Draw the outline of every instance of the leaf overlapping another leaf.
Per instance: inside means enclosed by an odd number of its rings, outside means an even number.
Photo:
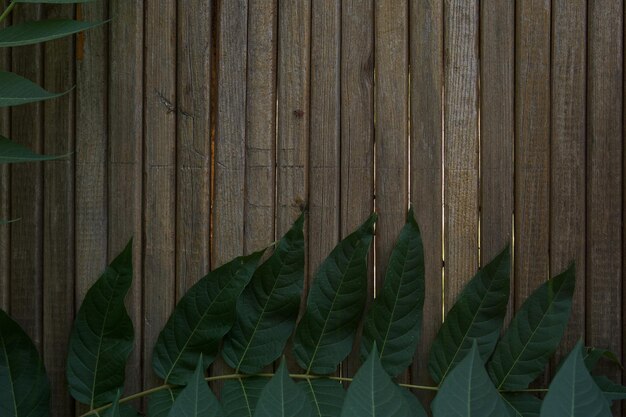
[[[257,403],[265,386],[266,386],[269,380],[263,377],[246,377],[225,381],[224,385],[221,391],[221,401],[226,417],[253,417]]]
[[[168,386],[166,388],[153,393],[148,398],[147,416],[151,417],[167,417],[176,399],[182,390],[182,387],[174,387]]]
[[[298,384],[304,388],[313,407],[315,417],[335,417],[340,415],[345,397],[345,391],[341,383],[325,378],[319,379],[307,379]]]
[[[196,369],[186,386],[180,393],[176,399],[167,417],[220,417],[225,416],[217,399],[209,388],[207,383],[204,379],[204,366],[201,354]]]
[[[500,393],[506,407],[509,412],[510,417],[540,417],[541,400],[533,395],[525,393]]]
[[[313,409],[304,392],[301,388],[293,382],[289,376],[284,359],[276,373],[264,388],[256,405],[254,417],[314,417]]]

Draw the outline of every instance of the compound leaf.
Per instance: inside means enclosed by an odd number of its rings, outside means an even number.
[[[180,393],[176,399],[167,417],[220,417],[224,415],[217,399],[209,388],[207,383],[204,378],[204,367],[201,354],[196,369],[185,388]]]
[[[313,409],[304,392],[300,387],[293,382],[289,376],[284,359],[281,364],[275,375],[271,379],[264,388],[256,405],[254,417],[314,417]]]
[[[345,396],[345,391],[341,383],[325,378],[319,379],[307,379],[298,384],[304,388],[313,407],[315,417],[335,417],[340,415]]]
[[[148,417],[167,417],[176,399],[182,390],[182,387],[172,387],[168,386],[167,388],[156,392],[148,396],[148,402],[147,413]]]
[[[525,394],[500,393],[506,407],[509,412],[510,417],[539,417],[541,406],[541,400],[533,395]]]
[[[51,20],[30,21],[9,26],[0,30],[0,47],[11,47],[34,44],[60,38],[86,30],[97,27],[105,22],[86,22],[69,19],[49,19]]]
[[[0,107],[15,106],[40,101],[56,98],[65,94],[68,92],[58,93],[52,93],[45,90],[38,85],[27,79],[10,72],[0,71]]]
[[[225,382],[221,392],[221,401],[226,417],[253,417],[257,403],[265,386],[266,386],[269,380],[262,377],[247,377],[224,381]]]

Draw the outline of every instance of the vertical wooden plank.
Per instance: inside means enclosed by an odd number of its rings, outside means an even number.
[[[110,1],[109,15],[116,17],[109,23],[110,43],[108,75],[109,83],[108,119],[109,123],[109,138],[107,166],[108,182],[108,260],[112,260],[125,246],[130,238],[133,237],[133,284],[127,300],[127,305],[135,330],[135,345],[127,366],[125,388],[129,392],[139,392],[142,387],[143,316],[142,309],[142,240],[142,182],[143,94],[143,52],[144,9],[143,2]],[[148,370],[151,369],[149,356],[146,361]]]
[[[74,405],[70,399],[65,381],[65,370],[68,341],[74,314],[74,157],[70,157],[44,163],[43,243],[43,358],[51,385],[51,409],[54,415],[72,416]],[[74,96],[73,92],[58,99],[44,103],[44,152],[48,154],[66,154],[74,150]],[[62,39],[44,43],[44,87],[50,91],[66,91],[74,85],[74,46],[73,37],[67,37]],[[45,5],[43,15],[43,19],[74,18],[74,5]]]
[[[515,96],[516,112],[515,167],[515,232],[514,265],[515,285],[515,308],[519,308],[530,293],[549,277],[549,221],[550,107],[550,0],[523,0],[516,3],[516,91]]]
[[[358,227],[373,212],[374,182],[373,159],[374,141],[374,0],[347,0],[342,3],[341,18],[341,141],[340,216],[341,233],[340,238],[344,238]],[[358,365],[358,344],[355,342],[355,351],[342,366],[343,376],[351,376]],[[368,283],[373,283],[373,255],[369,256]]]
[[[210,102],[212,26],[211,21],[212,2],[201,2],[185,0],[178,2],[179,20],[178,31],[178,71],[177,90],[178,94],[177,111],[178,118],[177,131],[177,160],[176,247],[177,259],[176,276],[177,300],[196,282],[209,271],[210,205],[210,189],[211,179]]]
[[[552,54],[551,153],[550,254],[550,275],[555,276],[566,268],[573,261],[576,265],[576,288],[570,321],[562,343],[553,361],[554,366],[566,355],[580,338],[584,339],[585,327],[585,195],[586,163],[585,159],[586,135],[585,126],[586,108],[585,104],[586,94],[586,1],[558,0],[552,4]]]
[[[145,30],[144,49],[145,53],[144,72],[144,183],[143,196],[144,200],[143,217],[144,238],[143,283],[144,331],[143,335],[144,387],[154,386],[158,383],[150,365],[152,351],[158,336],[174,307],[175,295],[175,267],[176,137],[176,21],[177,12],[175,3],[165,0],[145,2],[144,18]]]
[[[308,276],[313,277],[319,265],[338,242],[340,230],[339,198],[340,194],[340,131],[341,127],[340,104],[341,5],[339,1],[318,2],[312,1],[311,47],[311,109],[309,173],[310,181],[309,204]]]
[[[444,11],[444,38],[445,58],[444,79],[445,87],[444,110],[444,194],[445,224],[444,228],[445,260],[444,302],[446,311],[450,309],[463,286],[476,271],[478,266],[478,156],[479,149],[478,136],[478,0],[446,0]]]
[[[413,384],[431,384],[425,360],[442,320],[442,175],[442,129],[443,67],[443,0],[427,2],[410,2],[410,64],[411,68],[410,91],[411,134],[410,153],[411,157],[410,168],[411,200],[420,229],[423,241],[425,262],[425,294],[422,332],[417,354],[411,369]],[[422,400],[432,396],[422,393]]]
[[[621,318],[622,268],[621,218],[622,214],[622,160],[623,144],[622,139],[623,59],[623,2],[614,0],[589,1],[588,8],[587,142],[587,276],[586,342],[592,346],[601,346],[615,352],[620,358],[622,351],[622,334],[623,330]],[[606,364],[600,364],[598,372],[620,381],[620,373],[617,368]],[[619,403],[612,409],[620,416],[621,407]]]
[[[11,262],[10,241],[10,225],[0,226],[0,308],[7,312],[9,309],[10,287],[10,266]],[[9,220],[11,215],[10,208],[10,170],[9,165],[0,165],[0,220]],[[10,109],[2,109],[0,112],[0,134],[11,139],[11,133],[10,126],[11,124]],[[0,65],[4,68],[11,68],[11,54],[9,48],[0,52]],[[5,21],[0,24],[0,27],[6,27],[9,23],[11,19],[9,15]]]
[[[276,100],[277,52],[277,0],[249,0],[248,25],[248,38],[247,43],[248,51],[246,91],[246,180],[244,250],[249,253],[266,246],[275,239],[274,221],[275,185]]]
[[[36,347],[41,351],[42,341],[43,284],[42,279],[43,253],[43,181],[42,176],[43,164],[39,163],[16,164],[11,167],[11,218],[21,220],[11,224],[11,274],[10,297],[11,315],[24,329],[34,342]],[[11,110],[12,118],[11,124],[13,140],[37,152],[43,152],[42,136],[43,104],[35,103],[16,107]],[[42,65],[42,45],[34,45],[13,49],[12,68],[21,75],[39,84],[43,84]],[[41,6],[32,4],[21,4],[14,10],[13,23],[37,19],[41,17]]]

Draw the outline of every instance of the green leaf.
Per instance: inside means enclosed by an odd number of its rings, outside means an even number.
[[[265,387],[262,392],[255,408],[254,417],[314,417],[313,409],[304,392],[300,387],[293,382],[289,376],[284,359],[276,373]]]
[[[195,284],[181,299],[159,336],[153,354],[153,367],[157,375],[164,379],[166,383],[184,385],[195,370],[198,358],[202,353],[204,369],[209,366],[216,356],[220,339],[229,331],[235,321],[235,308],[237,299],[249,281],[263,252],[259,251],[250,255],[236,258],[211,272]]]
[[[422,239],[411,208],[407,217],[407,221],[400,233],[398,241],[391,254],[381,294],[376,299],[365,320],[361,349],[361,357],[367,357],[374,343],[380,347],[381,362],[386,371],[392,376],[396,376],[403,372],[412,362],[419,339],[419,335],[422,322],[422,312],[424,301],[424,263]]]
[[[203,364],[202,355],[199,356],[196,370],[186,386],[176,399],[167,417],[219,417],[224,415],[217,399],[209,388],[207,383],[204,378],[204,371],[205,369]]]
[[[10,72],[0,71],[0,107],[15,106],[40,101],[56,98],[66,94],[69,90],[62,93],[50,93],[31,81],[27,79]]]
[[[568,356],[552,381],[541,408],[541,417],[612,417],[609,403],[600,389],[594,381],[585,366],[582,353],[583,345],[580,341]]]
[[[626,387],[620,384],[616,383],[605,376],[593,376],[593,380],[603,393],[606,399],[610,402],[618,400],[622,400],[626,399]]]
[[[376,214],[372,214],[358,229],[340,242],[323,262],[316,273],[307,301],[307,307],[296,331],[293,351],[298,363],[307,373],[326,374],[332,373],[338,365],[351,351],[355,332],[362,315],[367,294],[367,257],[373,234],[373,227],[376,220]]]
[[[429,417],[426,411],[415,395],[411,393],[408,389],[402,389],[401,392],[402,392],[410,410],[411,410],[411,417]]]
[[[92,409],[113,401],[118,390],[123,387],[126,362],[133,348],[133,326],[126,309],[124,299],[131,285],[132,279],[132,239],[126,247],[108,267],[87,293],[76,318],[70,337],[68,352],[67,376],[70,392],[75,399],[87,405]]]
[[[107,409],[103,415],[105,417],[137,417],[138,415],[137,411],[127,404],[121,404],[119,403],[121,395],[121,391],[119,391],[114,400],[111,407]]]
[[[257,403],[265,386],[267,385],[269,379],[261,377],[248,377],[225,381],[221,393],[221,398],[222,406],[227,417],[253,417]]]
[[[254,373],[258,372],[264,367],[280,357],[293,330],[299,309],[304,277],[304,238],[303,234],[304,212],[280,241],[271,257],[258,268],[237,303],[237,318],[233,327],[225,338],[222,354],[227,364],[237,372]]]
[[[479,351],[477,342],[473,341],[470,350],[460,362],[450,372],[441,385],[432,405],[433,417],[502,417],[508,414],[505,404],[489,378]]]
[[[340,382],[324,378],[319,379],[307,379],[297,384],[303,387],[313,407],[315,417],[338,417],[341,411],[345,396],[345,390]]]
[[[105,22],[86,22],[67,19],[50,19],[52,20],[31,21],[13,25],[0,30],[0,47],[11,47],[34,44],[60,38],[86,30],[97,27]]]
[[[17,323],[10,318],[4,311],[0,308],[0,416],[7,417],[45,417],[49,416],[50,389],[43,363],[34,345],[30,339]]]
[[[52,160],[68,156],[66,155],[57,156],[36,154],[29,149],[2,136],[0,136],[0,164],[5,164],[40,161]]]
[[[488,365],[488,371],[497,388],[503,390],[525,389],[538,376],[542,373],[550,358],[557,348],[566,328],[570,313],[575,283],[575,271],[573,265],[564,272],[544,283],[529,296],[515,316],[506,332],[498,343]]]
[[[431,376],[436,383],[441,383],[454,366],[470,351],[473,341],[476,340],[481,359],[486,360],[492,352],[497,341],[506,311],[506,306],[508,301],[509,289],[510,255],[508,246],[469,281],[450,310],[433,343],[430,354],[428,368]]]
[[[182,390],[181,387],[169,387],[156,392],[148,396],[148,407],[147,413],[148,417],[167,417],[176,399]]]
[[[373,346],[371,354],[357,372],[348,389],[342,410],[341,417],[411,417],[412,413],[402,388],[395,384],[384,369],[380,361],[377,346]]]
[[[31,3],[52,4],[65,4],[84,3],[91,2],[95,0],[13,0],[14,3]]]
[[[0,225],[6,225],[12,223],[13,223],[20,220],[21,219],[5,220],[1,220],[0,218]]]
[[[590,347],[585,347],[583,357],[586,367],[591,373],[595,368],[597,364],[600,359],[605,359],[617,365],[623,369],[623,367],[618,357],[614,353],[609,350]]]
[[[525,394],[501,393],[501,396],[508,411],[510,417],[540,417],[541,400],[533,395]]]

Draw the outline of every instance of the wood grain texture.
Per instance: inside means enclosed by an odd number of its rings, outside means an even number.
[[[276,116],[277,38],[277,0],[249,0],[247,48],[248,46],[246,92],[246,177],[244,249],[248,253],[261,249],[275,240],[274,214],[275,208]]]
[[[552,4],[552,61],[551,144],[551,158],[550,245],[550,275],[555,276],[574,262],[576,266],[576,288],[570,321],[562,343],[553,360],[553,369],[585,334],[585,195],[586,162],[585,158],[586,136],[585,126],[586,108],[586,47],[587,9],[585,1],[558,0]]]
[[[177,301],[199,279],[210,270],[210,197],[211,175],[210,100],[211,86],[212,2],[201,2],[185,0],[178,2],[179,24],[178,22],[177,89],[177,161],[176,216],[177,220],[176,235],[176,297]]]
[[[445,87],[444,110],[444,203],[445,263],[444,300],[446,312],[450,309],[463,286],[474,274],[478,267],[478,181],[478,154],[479,150],[478,135],[478,55],[479,37],[478,18],[479,12],[477,0],[446,0],[444,10],[444,40],[445,58],[444,79]]]
[[[109,4],[109,16],[116,16],[109,24],[110,37],[108,77],[109,86],[108,91],[109,96],[108,105],[109,138],[107,163],[108,207],[108,260],[111,261],[125,246],[131,237],[133,238],[133,283],[127,301],[127,308],[132,319],[135,331],[135,345],[127,366],[125,388],[127,392],[136,392],[142,390],[143,324],[142,296],[143,256],[142,211],[143,111],[143,55],[142,51],[144,43],[143,3],[113,0]],[[146,368],[150,370],[150,358]]]
[[[70,156],[59,160],[44,162],[43,237],[43,359],[51,386],[51,407],[54,411],[54,415],[67,416],[73,413],[74,405],[69,396],[66,384],[67,347],[74,314],[74,170],[74,157]],[[60,155],[67,154],[74,149],[74,92],[57,99],[44,102],[44,153]],[[74,41],[73,36],[44,43],[44,87],[50,91],[67,91],[75,84],[74,75]],[[43,19],[74,18],[74,5],[45,5],[43,12]]]
[[[621,233],[622,189],[622,156],[623,148],[622,135],[623,63],[622,59],[623,47],[623,1],[591,1],[588,10],[587,137],[587,250],[586,257],[587,301],[586,342],[592,346],[602,346],[614,352],[620,357],[622,352],[622,326],[620,300],[622,293],[622,238]],[[620,380],[620,373],[617,368],[604,363],[599,365],[598,372],[605,374],[612,379]],[[621,410],[619,403],[613,410],[618,416]]]
[[[549,228],[550,130],[550,0],[523,0],[516,3],[516,89],[515,94],[516,114],[515,173],[515,245],[514,249],[515,307],[519,308],[528,295],[549,277]]]
[[[411,201],[423,240],[425,268],[425,294],[422,331],[416,359],[411,366],[412,384],[431,384],[425,360],[442,321],[442,263],[443,259],[442,228],[442,101],[444,72],[443,49],[443,0],[427,2],[410,2],[410,43],[409,47],[411,72],[410,85],[410,115],[411,119],[410,168]],[[432,400],[432,395],[421,393],[421,400]]]
[[[144,14],[145,27],[144,98],[144,206],[143,210],[144,234],[143,287],[144,329],[143,337],[144,347],[144,386],[154,386],[158,382],[148,364],[159,333],[165,324],[174,306],[175,298],[175,272],[176,167],[176,8],[174,3],[166,0],[146,2]]]
[[[10,245],[10,225],[0,226],[0,308],[7,312],[9,311],[10,287],[11,278],[10,271],[11,258]],[[11,180],[10,177],[10,165],[0,165],[0,219],[7,220],[11,218],[10,203],[11,196],[10,191]],[[2,109],[0,112],[0,134],[7,138],[11,138],[11,118],[9,109]],[[11,54],[9,49],[0,51],[0,66],[4,69],[11,69]],[[0,27],[6,27],[12,18],[9,16],[5,22],[0,23]]]

